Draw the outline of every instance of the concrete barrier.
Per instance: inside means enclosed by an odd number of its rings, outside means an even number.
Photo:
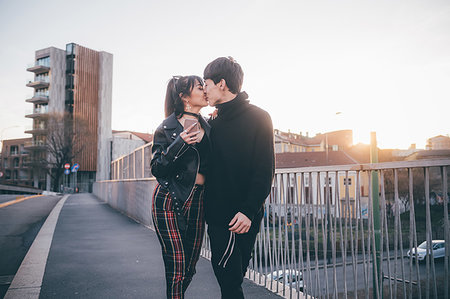
[[[93,194],[110,205],[110,206],[131,218],[153,229],[154,230],[151,213],[151,206],[153,191],[158,182],[153,178],[148,178],[146,179],[114,180],[94,182],[93,187]]]

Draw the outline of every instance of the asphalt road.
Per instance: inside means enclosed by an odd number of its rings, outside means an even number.
[[[7,206],[0,209],[0,298],[3,298],[12,280],[36,236],[47,217],[61,197],[57,196],[40,196]],[[16,195],[0,196],[0,203],[16,199]]]
[[[13,200],[15,200],[17,197],[21,197],[25,195],[9,194],[5,194],[7,195],[2,194],[1,196],[0,194],[0,204],[3,203]],[[26,195],[24,196],[29,196],[27,195]]]

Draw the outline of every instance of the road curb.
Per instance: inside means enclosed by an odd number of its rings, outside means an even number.
[[[5,299],[25,298],[34,299],[38,299],[39,297],[46,265],[49,252],[53,237],[54,232],[60,212],[65,202],[70,195],[64,195],[58,202],[49,215],[32,244],[16,274],[4,298]]]

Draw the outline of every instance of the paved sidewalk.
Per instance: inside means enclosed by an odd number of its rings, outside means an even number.
[[[61,210],[53,236],[40,291],[40,298],[165,298],[165,287],[164,270],[159,243],[154,232],[115,210],[91,194],[77,194],[69,196]],[[220,292],[209,262],[201,257],[197,267],[197,273],[186,294],[186,298],[220,298]],[[262,287],[246,280],[243,287],[247,298],[281,298]]]

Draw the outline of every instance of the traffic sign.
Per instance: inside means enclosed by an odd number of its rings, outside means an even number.
[[[76,163],[72,166],[72,170],[70,171],[74,172],[78,172],[77,171],[79,168],[80,167],[78,163]]]
[[[65,169],[64,174],[69,175],[70,174],[70,170],[69,169]]]
[[[67,162],[64,166],[65,169],[69,169],[70,168],[70,164],[68,163]]]
[[[3,175],[3,172],[0,172],[0,179]]]

